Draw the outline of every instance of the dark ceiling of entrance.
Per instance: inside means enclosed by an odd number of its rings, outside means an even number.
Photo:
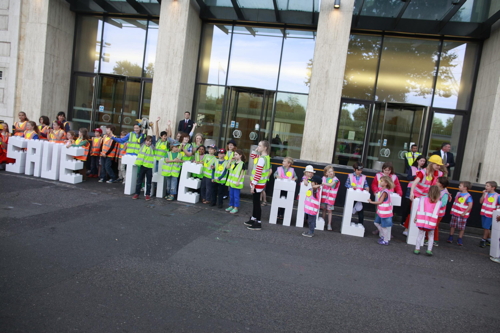
[[[493,0],[355,0],[351,29],[359,31],[367,30],[374,31],[465,37],[484,39],[489,37],[491,27],[500,17],[500,1]],[[281,26],[285,25],[308,28],[317,28],[321,0],[191,0],[200,6],[200,17],[205,20],[212,21],[222,21],[243,23],[255,23]],[[66,0],[71,6],[72,11],[83,13],[107,13],[111,14],[155,17],[159,17],[162,0]]]

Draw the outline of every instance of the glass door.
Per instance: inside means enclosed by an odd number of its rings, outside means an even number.
[[[114,125],[116,129],[115,131],[115,135],[119,134],[121,130],[121,123],[124,105],[124,98],[126,86],[126,77],[103,75],[99,75],[97,78],[96,91],[96,109],[95,126],[98,127],[110,125]]]
[[[143,119],[140,111],[141,101],[141,80],[137,79],[127,78],[126,83],[126,88],[124,96],[123,112],[120,117],[119,121],[121,125],[121,131],[131,132],[136,121],[136,119]]]
[[[372,118],[372,123],[370,129],[366,167],[374,169],[381,170],[382,164],[389,161],[393,163],[395,172],[404,173],[406,169],[405,153],[410,150],[412,144],[417,144],[420,153],[422,153],[424,126],[423,126],[425,114],[427,107],[424,106],[398,103],[387,103],[383,104],[377,103],[374,107]]]
[[[70,107],[69,118],[68,118],[72,123],[72,129],[86,128],[91,130],[93,106],[94,102],[94,88],[96,79],[95,75],[86,75],[82,74],[80,75],[75,75],[73,83],[74,87],[72,98],[72,103]]]
[[[222,124],[222,133],[221,142],[225,148],[228,141],[232,139],[236,141],[238,148],[243,150],[246,156],[249,156],[251,146],[258,144],[259,140],[268,139],[269,135],[265,120],[267,114],[272,112],[272,107],[275,93],[271,91],[242,87],[229,87],[227,107],[224,120]]]

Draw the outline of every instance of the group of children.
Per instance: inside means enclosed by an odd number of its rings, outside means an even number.
[[[146,184],[145,200],[150,200],[153,171],[159,167],[159,161],[163,160],[161,174],[166,178],[167,200],[176,200],[178,181],[183,163],[189,161],[201,165],[201,173],[193,176],[201,179],[200,195],[202,203],[223,208],[223,198],[229,194],[230,201],[226,211],[233,214],[238,213],[240,206],[240,195],[246,172],[245,156],[232,139],[225,148],[219,149],[213,145],[204,147],[202,134],[196,134],[194,142],[189,143],[196,125],[190,134],[179,132],[173,140],[169,121],[166,131],[158,133],[158,117],[153,135],[146,135],[139,124],[134,125],[134,132],[122,132],[120,138],[114,137],[115,126],[107,125],[104,136],[100,128],[94,129],[94,136],[90,139],[87,129],[81,128],[77,134],[71,130],[63,112],[58,113],[58,119],[51,124],[46,116],[40,117],[40,125],[28,120],[24,112],[19,112],[19,121],[13,125],[13,135],[35,140],[39,139],[62,143],[67,147],[84,147],[84,155],[74,157],[85,162],[90,155],[90,170],[87,177],[98,177],[100,182],[112,183],[125,180],[125,169],[120,160],[126,154],[137,155],[135,164],[139,167],[135,193],[132,198],[138,199],[144,180]],[[457,245],[462,246],[465,227],[473,206],[473,200],[468,192],[472,186],[470,182],[460,181],[458,192],[453,200],[447,189],[449,183],[441,158],[433,154],[426,168],[420,157],[416,159],[408,196],[411,201],[420,197],[415,222],[419,230],[414,254],[420,254],[420,246],[425,236],[427,247],[426,255],[432,255],[433,246],[438,246],[439,233],[435,232],[446,213],[447,204],[452,201],[450,228],[448,243],[453,243],[455,231],[458,231]],[[309,228],[302,236],[313,237],[318,213],[322,209],[323,220],[327,217],[327,230],[332,230],[332,213],[340,184],[332,165],[325,166],[323,177],[315,175],[313,167],[308,165],[301,182],[312,185],[303,200]],[[391,200],[391,192],[402,196],[402,189],[391,162],[386,162],[374,179],[370,187],[376,199],[368,202],[377,205],[375,225],[380,236],[378,244],[389,245],[392,236],[389,230],[392,226],[393,208]],[[245,223],[252,230],[260,230],[260,200],[271,171],[267,141],[260,141],[261,151],[250,157],[255,159],[252,180],[259,176],[258,183],[251,182],[251,190],[254,195],[254,212],[251,220]],[[488,181],[480,199],[483,234],[479,247],[489,246],[493,211],[500,206],[500,195],[496,192],[497,182]],[[349,174],[344,187],[370,191],[366,176],[362,174],[363,164],[356,162],[353,166],[353,173]],[[297,176],[292,166],[295,161],[287,156],[274,174],[275,178],[296,181]],[[0,156],[2,162],[13,163],[5,157],[9,135],[7,124],[2,124],[0,136]],[[362,202],[356,202],[353,210],[358,216],[358,223],[364,224],[364,211]],[[112,165],[114,161],[118,162],[118,177],[114,171]],[[278,219],[283,219],[284,209],[278,209]],[[86,162],[81,172],[85,178],[87,174]]]

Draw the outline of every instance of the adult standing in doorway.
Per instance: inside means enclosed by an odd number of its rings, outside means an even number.
[[[179,122],[178,128],[178,132],[190,133],[193,128],[194,123],[193,122],[190,118],[190,112],[188,111],[187,110],[184,114],[184,119]]]
[[[418,146],[415,144],[413,144],[410,149],[410,151],[405,154],[406,161],[407,161],[406,169],[407,173],[408,171],[413,165],[417,158],[418,157],[422,154],[416,150],[418,150]]]
[[[432,155],[437,155],[441,157],[442,159],[443,165],[447,168],[448,174],[449,176],[450,174],[450,168],[455,166],[454,155],[450,152],[451,148],[451,144],[447,142],[443,142],[441,146],[441,150],[433,152]]]

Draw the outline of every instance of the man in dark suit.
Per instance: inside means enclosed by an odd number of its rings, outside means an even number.
[[[443,165],[445,165],[446,166],[448,171],[449,176],[451,171],[450,168],[455,166],[454,155],[450,152],[451,148],[451,144],[446,142],[442,143],[440,151],[436,151],[431,154],[433,155],[437,155],[441,157],[443,161]]]
[[[178,128],[178,132],[183,132],[189,134],[193,128],[193,122],[190,118],[190,112],[188,111],[187,110],[184,114],[184,119],[179,122]]]

